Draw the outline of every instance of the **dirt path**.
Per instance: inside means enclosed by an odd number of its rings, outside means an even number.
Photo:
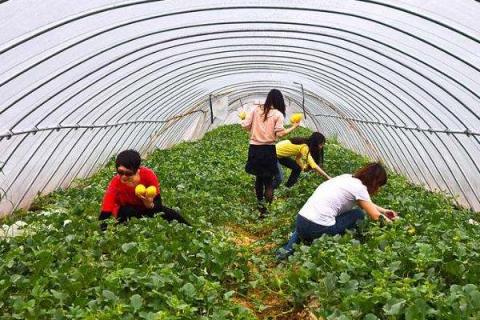
[[[246,295],[237,294],[233,299],[234,302],[241,305],[250,310],[256,315],[258,319],[268,319],[285,320],[289,319],[296,320],[319,320],[308,308],[300,310],[294,308],[289,301],[276,290],[261,290],[258,288],[251,288]],[[268,267],[261,272],[262,267],[258,266],[252,261],[249,265],[250,270],[254,273],[261,273],[261,277],[270,278],[274,277],[278,272],[275,268],[275,264],[271,263],[272,250],[276,247],[275,243],[264,242],[265,236],[255,234],[248,230],[247,226],[239,225],[229,225],[224,228],[232,234],[231,240],[238,246],[243,247],[256,254],[255,255],[266,263],[263,265]]]

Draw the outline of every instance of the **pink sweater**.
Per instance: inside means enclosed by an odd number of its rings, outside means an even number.
[[[250,131],[250,144],[257,145],[274,145],[277,138],[277,133],[284,130],[283,121],[284,123],[284,118],[283,114],[279,111],[275,109],[270,110],[265,121],[264,122],[264,118],[263,107],[259,106],[247,115],[246,119],[241,122],[242,127]]]

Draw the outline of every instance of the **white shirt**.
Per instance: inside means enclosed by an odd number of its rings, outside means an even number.
[[[301,209],[298,214],[317,224],[325,226],[331,226],[335,224],[335,217],[342,213],[352,209],[355,205],[357,200],[371,201],[367,188],[359,179],[355,178],[350,174],[344,174],[331,179],[319,185],[312,195]]]

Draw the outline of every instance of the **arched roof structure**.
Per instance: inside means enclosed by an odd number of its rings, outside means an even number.
[[[262,0],[256,1],[118,1],[106,0],[84,1],[12,1],[0,3],[0,192],[0,211],[4,214],[29,205],[35,195],[70,185],[73,179],[89,176],[123,148],[137,148],[143,153],[201,136],[214,125],[233,122],[236,117],[219,115],[263,98],[271,88],[279,88],[289,101],[290,111],[305,111],[305,125],[322,132],[358,152],[385,162],[389,168],[403,174],[414,183],[451,194],[460,204],[476,210],[480,209],[480,32],[480,3],[476,1],[383,1],[379,0],[295,1]]]

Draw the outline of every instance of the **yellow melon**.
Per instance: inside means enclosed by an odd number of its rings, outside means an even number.
[[[136,195],[140,195],[143,196],[145,194],[146,190],[145,186],[142,184],[138,184],[135,188],[135,193]]]
[[[146,190],[146,197],[151,198],[156,196],[157,194],[157,190],[155,186],[149,186]]]
[[[293,123],[297,123],[301,121],[303,117],[304,116],[300,113],[295,113],[291,115],[290,120]]]

